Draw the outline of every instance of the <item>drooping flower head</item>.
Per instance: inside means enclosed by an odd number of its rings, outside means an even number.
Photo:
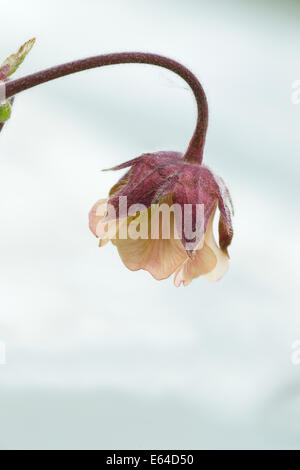
[[[231,219],[232,206],[229,192],[223,180],[212,173],[208,167],[185,161],[183,155],[177,152],[158,152],[151,154],[146,154],[115,167],[111,170],[129,169],[126,173],[111,190],[108,199],[98,201],[90,212],[90,228],[95,235],[100,238],[100,247],[110,239],[116,247],[124,264],[131,270],[145,269],[150,272],[155,279],[164,279],[175,273],[174,281],[176,286],[186,285],[202,274],[208,279],[214,281],[219,280],[225,273],[228,267],[228,250],[233,234]],[[155,215],[163,204],[176,209],[172,211],[168,220],[171,226],[165,239],[162,233],[163,221]],[[213,221],[217,207],[220,213],[219,224],[219,247],[216,243],[213,232]],[[146,220],[148,229],[145,234],[139,231],[139,237],[131,237],[129,233],[131,226],[136,227]],[[131,212],[120,213],[120,201],[126,200],[128,209],[133,208]],[[128,229],[126,237],[120,237],[120,232],[125,223]],[[201,207],[200,219],[197,220],[197,207]],[[154,231],[153,222],[157,229],[158,236],[152,237]],[[190,218],[188,230],[186,230],[187,214]],[[113,217],[109,212],[108,208],[113,212]]]

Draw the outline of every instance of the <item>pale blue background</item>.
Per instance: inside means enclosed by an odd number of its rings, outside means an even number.
[[[125,161],[146,151],[169,150],[184,151],[194,128],[196,113],[191,92],[172,74],[154,67],[135,65],[117,66],[84,73],[42,86],[17,97],[12,120],[0,137],[0,340],[7,344],[7,366],[0,366],[0,445],[1,449],[162,448],[300,448],[300,367],[291,363],[292,343],[300,338],[299,283],[299,212],[300,106],[291,104],[292,82],[300,78],[300,9],[297,1],[145,1],[11,0],[2,6],[0,53],[3,59],[34,34],[39,39],[19,75],[73,59],[110,51],[137,50],[161,53],[183,62],[199,76],[207,92],[210,108],[210,123],[204,160],[229,184],[236,209],[234,241],[231,250],[231,266],[228,275],[217,285],[200,278],[187,288],[175,289],[171,279],[157,283],[145,272],[132,273],[125,269],[112,245],[99,249],[87,226],[87,215],[94,202],[105,195],[120,174],[100,173],[100,169]]]

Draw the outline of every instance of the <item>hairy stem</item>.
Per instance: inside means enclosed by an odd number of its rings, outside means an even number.
[[[171,59],[155,54],[135,52],[124,52],[122,53],[114,53],[96,56],[71,62],[57,66],[11,81],[6,84],[6,97],[9,98],[23,91],[49,81],[78,72],[103,66],[128,63],[138,63],[156,65],[170,70],[177,74],[185,80],[191,88],[194,94],[197,103],[198,113],[197,123],[195,130],[184,157],[188,162],[198,163],[202,162],[205,139],[208,122],[208,107],[205,93],[199,81],[191,71],[181,64]]]

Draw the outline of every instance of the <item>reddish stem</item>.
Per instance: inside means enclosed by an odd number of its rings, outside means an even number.
[[[124,52],[122,53],[115,53],[97,56],[75,61],[54,67],[11,81],[6,84],[6,94],[7,98],[11,97],[25,90],[46,82],[68,75],[85,70],[103,66],[126,63],[139,63],[155,65],[168,69],[174,72],[184,79],[192,89],[197,103],[198,113],[196,128],[184,157],[187,161],[200,164],[202,162],[204,145],[208,122],[208,107],[205,93],[199,81],[191,71],[181,64],[171,59],[156,54],[133,52]]]

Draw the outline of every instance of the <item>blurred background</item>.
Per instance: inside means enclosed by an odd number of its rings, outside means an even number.
[[[300,105],[292,105],[292,82],[300,79],[299,32],[300,4],[296,1],[243,1],[116,0],[10,1],[3,6],[0,53],[3,60],[25,41],[36,35],[38,42],[18,72],[18,76],[78,58],[106,52],[132,50],[156,52],[183,62],[199,77],[207,93],[211,112],[204,162],[225,179],[231,191],[236,211],[230,271],[220,283],[211,284],[201,277],[186,288],[174,289],[172,278],[157,283],[146,271],[130,272],[123,265],[111,243],[101,250],[88,228],[87,215],[94,202],[103,197],[121,174],[99,171],[149,151],[166,150],[184,151],[194,130],[196,111],[192,93],[180,79],[163,69],[140,65],[122,65],[84,72],[28,91],[17,97],[12,118],[1,133],[0,172],[0,340],[6,344],[6,365],[0,365],[0,449],[208,449],[271,448],[299,449],[300,413],[300,366],[292,362],[292,344],[300,338],[299,285],[299,201]]]

